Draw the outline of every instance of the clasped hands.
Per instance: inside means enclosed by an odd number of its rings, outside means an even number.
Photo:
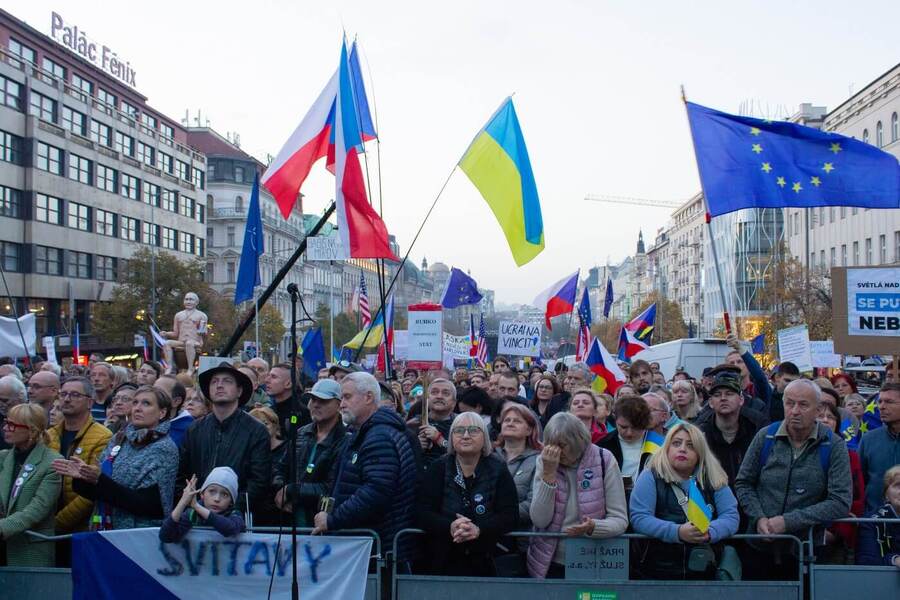
[[[462,543],[474,540],[478,538],[480,534],[480,529],[468,518],[457,513],[456,515],[457,519],[452,522],[450,526],[450,533],[454,543]]]

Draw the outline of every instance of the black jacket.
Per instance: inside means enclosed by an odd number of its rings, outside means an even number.
[[[390,551],[396,533],[402,529],[414,527],[421,458],[417,439],[406,428],[404,421],[395,411],[384,407],[379,409],[351,435],[341,456],[333,492],[335,506],[328,518],[328,530],[366,528],[375,530],[381,538],[382,552]],[[410,560],[416,542],[412,536],[406,536],[400,542],[397,560]]]
[[[339,458],[347,442],[347,429],[339,418],[336,424],[322,442],[317,442],[317,429],[315,423],[310,423],[297,431],[296,444],[297,481],[287,486],[287,491],[295,512],[301,511],[304,525],[312,526],[314,516],[318,510],[320,498],[329,494],[333,485]],[[289,454],[285,452],[274,468],[274,485],[277,490],[290,481],[289,464]]]
[[[764,426],[765,422],[755,421],[742,413],[739,417],[738,431],[734,440],[730,445],[724,438],[722,433],[715,423],[715,418],[709,419],[698,426],[704,434],[711,451],[719,461],[728,476],[728,485],[733,488],[738,473],[745,454],[749,446],[759,429]]]
[[[195,474],[200,486],[214,466],[230,466],[237,473],[239,497],[236,504],[241,509],[245,508],[244,493],[249,493],[251,510],[258,506],[262,507],[265,496],[270,493],[271,467],[269,434],[265,426],[249,414],[238,409],[221,423],[212,412],[198,420],[187,430],[180,452],[179,474],[176,483],[176,497],[180,497],[185,481]]]
[[[426,471],[432,464],[441,459],[447,454],[447,448],[450,442],[450,430],[453,420],[457,416],[454,412],[447,419],[440,421],[429,421],[429,425],[433,426],[440,432],[443,437],[442,444],[431,444],[428,448],[421,450],[423,467]],[[421,426],[421,417],[407,421],[407,427],[419,445],[418,436],[419,429]]]
[[[298,416],[297,428],[303,427],[311,423],[310,413],[307,406],[294,395],[290,398],[282,402],[277,402],[275,398],[270,396],[271,406],[272,410],[276,413],[281,431],[282,439],[287,439],[290,428],[290,419],[292,415]]]
[[[495,572],[492,558],[497,541],[505,534],[515,529],[518,519],[518,499],[514,481],[506,465],[494,456],[482,457],[473,476],[464,480],[465,489],[454,480],[457,474],[455,456],[449,455],[432,465],[424,477],[417,519],[418,524],[427,534],[428,556],[425,566],[426,574],[464,576],[494,576]],[[457,519],[457,515],[468,517],[481,531],[477,539],[459,544],[453,542],[450,533],[450,524]]]
[[[565,412],[568,408],[571,398],[569,392],[563,392],[553,396],[550,400],[543,415],[540,415],[538,408],[538,400],[533,399],[529,402],[529,406],[538,418],[543,430],[552,417],[559,412]]]

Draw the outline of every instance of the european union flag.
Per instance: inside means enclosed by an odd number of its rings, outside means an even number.
[[[459,269],[453,267],[446,285],[443,296],[441,300],[441,305],[445,308],[452,309],[462,305],[477,304],[481,301],[482,297],[478,290],[476,281]]]
[[[847,137],[796,124],[732,115],[687,102],[687,109],[701,181],[709,213],[713,217],[746,208],[767,208],[833,206],[854,206],[868,208],[900,208],[900,164],[895,157],[869,144]]]
[[[603,313],[605,318],[608,318],[612,306],[614,301],[613,288],[612,282],[611,278],[608,278],[605,296]]]
[[[248,211],[237,281],[234,294],[234,301],[235,305],[254,297],[254,287],[260,285],[259,258],[264,252],[264,237],[259,204],[259,177],[257,173],[254,179]]]
[[[751,340],[751,352],[754,354],[765,354],[765,334],[759,334]]]
[[[325,358],[324,341],[322,335],[321,328],[314,328],[307,331],[301,343],[301,351],[304,361],[303,371],[315,381],[319,370],[325,367]]]

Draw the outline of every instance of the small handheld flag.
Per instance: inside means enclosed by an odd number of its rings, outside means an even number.
[[[591,334],[590,330],[592,321],[589,296],[587,287],[585,287],[578,309],[579,328],[576,349],[576,361],[583,361],[591,349]]]
[[[599,340],[595,337],[585,360],[588,367],[595,376],[591,386],[598,393],[614,394],[622,384],[628,379]]]
[[[636,339],[634,333],[623,327],[620,333],[618,352],[618,358],[623,361],[630,361],[631,358],[643,350],[650,348],[648,344],[638,339]]]
[[[688,497],[687,514],[688,520],[702,533],[707,533],[712,519],[712,512],[710,508],[707,504],[697,484],[696,479],[692,477],[690,481]]]
[[[664,437],[652,430],[647,430],[642,448],[642,453],[648,453],[652,455],[654,454],[662,448],[664,441]]]
[[[481,313],[480,318],[476,362],[478,366],[483,368],[487,363],[488,357],[485,322],[483,313]]]

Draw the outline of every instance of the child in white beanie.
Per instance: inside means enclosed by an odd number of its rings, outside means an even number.
[[[206,525],[212,527],[225,537],[232,537],[245,530],[245,523],[242,514],[233,508],[238,488],[238,477],[230,467],[216,467],[209,474],[200,490],[196,489],[197,478],[195,474],[187,483],[181,498],[170,514],[162,523],[159,534],[160,540],[165,543],[176,543],[181,541],[194,525]]]

